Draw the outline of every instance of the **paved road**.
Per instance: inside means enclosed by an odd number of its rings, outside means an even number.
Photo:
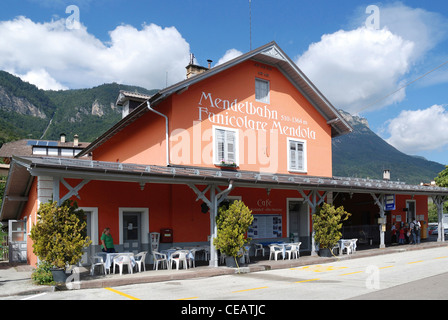
[[[435,248],[431,249],[405,252],[358,259],[353,259],[325,264],[286,269],[222,276],[207,278],[125,286],[109,288],[46,293],[33,296],[27,296],[26,299],[53,300],[182,300],[193,301],[216,300],[247,300],[251,301],[274,300],[323,300],[366,299],[446,299],[448,295],[448,248]],[[24,297],[10,297],[7,299],[20,299]]]

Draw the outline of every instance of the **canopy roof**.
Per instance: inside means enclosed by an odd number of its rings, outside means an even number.
[[[50,176],[79,179],[146,183],[202,185],[214,184],[220,186],[228,186],[231,180],[234,187],[327,191],[353,193],[396,194],[439,196],[448,197],[448,188],[433,186],[409,185],[403,182],[386,181],[356,178],[330,177],[313,177],[288,174],[275,174],[247,171],[224,171],[216,169],[174,166],[167,167],[163,166],[133,164],[73,159],[40,157],[13,157],[9,178],[6,187],[0,220],[15,219],[20,212],[20,208],[27,199],[33,176]]]

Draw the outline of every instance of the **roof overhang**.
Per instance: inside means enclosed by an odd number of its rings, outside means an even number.
[[[354,193],[395,194],[437,196],[448,197],[448,189],[435,186],[408,185],[402,182],[387,181],[355,178],[330,177],[314,177],[285,174],[273,174],[260,172],[242,171],[225,171],[208,168],[182,167],[170,167],[72,159],[35,157],[13,157],[10,175],[6,187],[0,220],[15,219],[20,214],[22,206],[26,202],[31,184],[34,176],[48,176],[65,178],[126,182],[135,182],[141,184],[151,183],[166,184],[186,184],[203,185],[214,184],[220,186],[227,186],[231,180],[234,187],[274,189],[297,190],[312,190]]]
[[[324,96],[305,75],[299,68],[282,50],[274,41],[267,44],[202,73],[163,89],[146,100],[138,107],[97,139],[76,156],[80,157],[91,152],[121,130],[149,111],[147,107],[147,101],[154,107],[171,95],[175,93],[180,93],[187,89],[191,86],[217,74],[233,67],[245,61],[250,60],[258,61],[278,68],[283,74],[295,87],[314,107],[323,117],[331,127],[332,138],[353,131],[350,125],[337,110]]]

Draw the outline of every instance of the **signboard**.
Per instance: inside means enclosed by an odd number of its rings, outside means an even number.
[[[251,237],[253,239],[280,238],[282,238],[282,216],[280,215],[258,214],[254,214],[254,219],[252,224],[249,228],[248,233],[248,237]]]
[[[384,210],[387,211],[395,210],[396,209],[395,200],[395,195],[393,194],[389,195],[385,195],[385,206]]]

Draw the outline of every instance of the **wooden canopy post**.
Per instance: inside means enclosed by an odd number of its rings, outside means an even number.
[[[379,207],[380,213],[379,229],[380,233],[380,248],[385,248],[385,231],[386,227],[385,214],[385,209],[384,211],[385,205],[385,195],[381,193],[378,197],[375,193],[371,193],[376,205]]]

